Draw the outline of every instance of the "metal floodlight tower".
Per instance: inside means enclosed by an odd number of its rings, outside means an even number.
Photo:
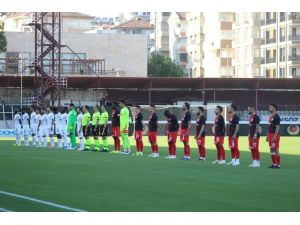
[[[30,66],[34,71],[35,78],[34,80],[35,84],[34,97],[36,103],[40,106],[45,106],[44,101],[47,95],[51,94],[51,105],[53,106],[55,101],[58,100],[58,106],[60,106],[61,77],[61,16],[59,12],[34,12],[33,15],[33,22],[29,24],[33,28],[35,37],[34,40],[34,61]]]

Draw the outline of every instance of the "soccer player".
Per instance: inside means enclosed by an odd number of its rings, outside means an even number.
[[[231,151],[231,154],[232,160],[226,165],[230,165],[237,166],[240,164],[239,158],[240,160],[240,154],[239,150],[238,141],[239,133],[238,135],[239,127],[239,118],[237,114],[236,113],[237,106],[233,104],[231,104],[228,108],[228,113],[230,116],[229,126],[228,137],[228,141],[229,147]]]
[[[103,150],[102,148],[101,152],[109,152],[108,145],[107,134],[108,136],[108,128],[107,124],[109,116],[104,104],[102,104],[100,110],[101,108],[100,122],[99,120],[100,128],[100,135],[102,138],[103,146]]]
[[[151,145],[152,153],[149,157],[153,157],[154,158],[159,157],[157,141],[157,137],[158,121],[158,117],[155,111],[155,105],[150,105],[150,110],[148,126],[148,139]]]
[[[76,138],[75,134],[77,114],[74,108],[74,104],[72,103],[70,103],[68,107],[68,112],[69,110],[68,117],[68,132],[70,139],[71,146],[70,146],[72,150],[76,150],[77,149],[76,142]]]
[[[85,145],[84,150],[89,151],[90,149],[91,142],[90,141],[90,117],[89,109],[87,105],[83,106],[83,113],[84,113],[82,121],[82,129],[85,140]]]
[[[37,124],[36,115],[35,108],[32,106],[30,106],[30,113],[31,111],[30,118],[30,126],[31,132],[32,142],[32,146],[36,146],[36,140],[37,142],[36,137],[37,133],[36,128]]]
[[[251,151],[253,163],[248,166],[251,167],[260,167],[260,154],[259,150],[260,130],[260,119],[258,115],[256,113],[256,109],[253,107],[248,107],[249,119],[249,134],[248,138],[249,144],[249,148]]]
[[[144,126],[143,121],[143,116],[141,112],[140,113],[141,108],[138,104],[135,108],[135,117],[134,134],[136,142],[136,150],[137,148],[136,156],[143,156],[143,130]]]
[[[183,106],[182,105],[183,114],[180,126],[180,141],[183,142],[184,146],[184,157],[181,159],[186,160],[190,160],[190,151],[189,140],[191,124],[191,115],[189,111],[190,107],[190,104],[186,102],[185,102]]]
[[[44,109],[41,109],[40,112],[38,127],[39,143],[39,147],[47,147],[48,128],[47,123],[47,114],[46,114]]]
[[[270,150],[271,154],[272,164],[269,168],[273,168],[278,169],[280,168],[280,156],[279,152],[280,136],[279,130],[280,128],[280,117],[277,113],[277,110],[278,108],[276,104],[270,104],[269,109],[270,114],[271,114],[269,118],[269,124],[268,131],[267,140],[269,143]]]
[[[122,153],[127,155],[131,153],[130,147],[130,143],[128,135],[129,128],[129,124],[130,118],[129,119],[130,113],[129,115],[129,110],[126,105],[125,100],[122,100],[120,103],[121,110],[120,113],[120,130],[122,141],[123,147],[123,151]]]
[[[54,118],[55,132],[58,142],[58,146],[56,147],[60,148],[63,148],[62,136],[63,132],[62,131],[62,116],[61,112],[59,112],[58,108],[55,107],[53,111],[54,111]]]
[[[179,126],[178,122],[177,117],[168,110],[165,110],[164,115],[166,116],[168,124],[168,133],[167,133],[169,149],[169,155],[165,158],[170,159],[176,159],[176,145],[177,137]]]
[[[27,113],[25,108],[23,108],[22,111],[22,124],[23,132],[24,142],[24,146],[29,146],[29,128],[30,130],[29,125],[29,117],[28,113]]]
[[[77,134],[79,139],[80,145],[79,150],[84,150],[84,140],[82,126],[83,115],[80,107],[78,107],[77,110],[77,119],[76,126]]]
[[[197,112],[196,131],[195,139],[196,139],[197,144],[199,152],[199,160],[206,160],[206,153],[205,142],[206,130],[205,132],[206,124],[206,118],[204,115],[204,108],[202,107],[198,107]]]
[[[14,117],[15,127],[16,143],[15,142],[14,146],[21,146],[21,136],[22,124],[21,117],[20,113],[16,111]]]
[[[65,109],[62,110],[61,121],[61,130],[63,138],[63,148],[66,149],[67,149],[69,145],[68,138],[68,117],[67,110]]]
[[[212,163],[221,164],[226,164],[225,158],[226,159],[224,146],[225,126],[225,122],[224,118],[221,114],[223,110],[223,107],[219,106],[217,106],[215,110],[215,114],[216,116],[214,122],[214,144],[216,145],[217,151],[217,160],[212,162]]]
[[[100,141],[98,135],[99,137],[100,128],[99,124],[100,120],[100,117],[99,106],[97,105],[93,108],[94,112],[92,118],[92,132],[94,140],[94,151],[99,151],[100,149]]]
[[[41,110],[40,108],[36,108],[36,130],[38,131],[36,131],[38,139],[38,145],[36,146],[41,147],[42,147],[42,133],[41,129],[42,131],[41,126]]]
[[[112,108],[112,125],[111,123],[112,129],[112,136],[114,140],[114,151],[110,152],[113,153],[120,153],[120,112],[116,103],[115,103]]]
[[[49,107],[47,109],[47,121],[48,133],[50,141],[50,148],[54,148],[55,147],[54,138],[54,118],[53,109]]]

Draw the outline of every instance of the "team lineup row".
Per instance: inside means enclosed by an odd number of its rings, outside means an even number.
[[[24,146],[30,146],[29,139],[31,130],[31,146],[48,147],[48,138],[50,139],[50,143],[49,147],[55,148],[54,135],[56,135],[58,142],[57,147],[67,149],[77,150],[76,133],[80,141],[79,150],[94,151],[100,151],[101,143],[99,137],[103,140],[101,152],[109,152],[108,139],[108,124],[109,116],[104,105],[93,107],[93,115],[90,114],[88,106],[79,107],[76,112],[74,104],[70,103],[67,110],[59,112],[57,108],[47,108],[46,110],[38,108],[30,107],[30,117],[24,108],[21,113],[16,113],[14,117],[16,136],[16,146],[21,146],[21,134],[23,131],[24,141]],[[167,122],[167,138],[169,149],[169,155],[165,158],[172,159],[176,159],[176,148],[177,136],[179,136],[184,148],[184,153],[183,160],[191,160],[189,142],[191,127],[191,115],[189,103],[185,103],[182,107],[182,118],[179,124],[177,117],[168,110],[164,112]],[[113,105],[111,119],[111,135],[114,140],[114,149],[111,153],[120,153],[127,155],[132,154],[128,135],[129,125],[131,120],[129,110],[124,100]],[[148,127],[144,124],[140,106],[136,106],[133,113],[134,121],[134,136],[136,143],[136,156],[143,156],[143,135],[147,133],[149,142],[151,144],[152,154],[148,157],[159,158],[159,149],[157,141],[158,118],[156,113],[154,105],[150,105],[150,112],[149,116]],[[280,136],[279,132],[280,124],[280,118],[277,112],[277,106],[272,103],[269,107],[270,114],[267,140],[269,144],[271,154],[272,164],[269,168],[280,168],[280,159],[279,148]],[[228,137],[229,148],[231,152],[231,161],[227,163],[229,165],[236,166],[240,165],[239,138],[239,118],[236,112],[237,107],[233,104],[228,107],[229,120]],[[249,167],[260,167],[260,160],[259,145],[261,129],[260,124],[260,119],[254,107],[248,107],[249,117],[249,132],[248,139],[253,161]],[[222,115],[223,109],[220,105],[215,108],[214,133],[214,141],[217,151],[217,159],[211,163],[226,164],[225,152],[224,146],[225,128],[225,120]],[[199,160],[206,160],[205,138],[206,134],[206,122],[205,111],[203,107],[197,107],[196,133],[195,137],[199,151]],[[121,139],[122,141],[123,151],[121,152]],[[93,137],[93,144],[90,142]]]

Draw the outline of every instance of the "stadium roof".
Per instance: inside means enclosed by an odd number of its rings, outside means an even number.
[[[181,89],[200,90],[273,90],[300,91],[300,79],[298,78],[289,79],[261,78],[160,78],[138,77],[97,77],[73,75],[75,76],[62,76],[67,79],[68,88],[77,88],[86,89],[90,88],[113,89],[143,89],[148,90],[152,89],[165,90],[176,90],[180,91]],[[0,87],[20,87],[20,77],[16,76],[0,76]],[[34,76],[23,76],[23,86],[29,88],[34,88]]]

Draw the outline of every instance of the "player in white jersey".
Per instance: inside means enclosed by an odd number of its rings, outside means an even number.
[[[61,121],[61,125],[63,140],[64,144],[63,142],[63,148],[66,149],[68,148],[68,131],[67,127],[68,121],[68,116],[67,111],[65,108],[62,112]]]
[[[21,136],[22,124],[21,117],[20,113],[16,111],[14,116],[15,130],[16,140],[16,144],[13,146],[21,146]]]
[[[38,107],[36,110],[36,134],[38,138],[38,147],[42,147],[42,138],[43,138],[41,133],[40,130],[42,129],[41,126],[41,113],[40,113],[41,111]]]
[[[55,133],[57,137],[58,143],[58,148],[62,148],[63,147],[62,140],[62,136],[61,119],[61,114],[56,107],[53,109],[54,115],[54,121],[55,129]]]
[[[47,121],[48,133],[50,140],[50,148],[54,148],[55,147],[54,138],[54,115],[52,109],[53,108],[48,107],[47,110]]]
[[[22,124],[23,132],[24,142],[24,146],[29,146],[29,136],[30,132],[29,123],[29,116],[25,109],[22,109]]]
[[[38,128],[39,144],[40,147],[47,147],[48,128],[47,123],[47,113],[46,115],[44,109],[41,109],[40,111],[41,113],[39,119]],[[40,140],[44,140],[43,141],[41,144]]]
[[[36,146],[36,134],[37,136],[36,129],[37,125],[36,116],[35,108],[32,106],[30,106],[30,113],[31,111],[30,118],[30,126],[31,132],[32,142],[32,146]]]
[[[77,112],[77,117],[76,128],[79,140],[80,140],[80,145],[79,150],[84,150],[84,140],[82,128],[82,121],[83,115],[81,110],[80,107],[78,107]]]

